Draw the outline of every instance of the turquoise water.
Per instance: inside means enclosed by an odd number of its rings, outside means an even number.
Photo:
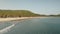
[[[60,34],[60,17],[51,17],[51,18],[49,17],[49,18],[36,18],[36,19],[27,19],[23,21],[16,21],[14,23],[16,23],[15,26],[10,29],[11,30],[3,34]],[[4,23],[4,25],[3,25],[4,27],[10,26],[11,24],[13,24],[12,20],[10,23],[9,22]],[[2,26],[0,25],[0,28],[2,28]],[[8,25],[7,24],[8,24]],[[5,26],[4,25],[5,25]],[[7,26],[6,25],[7,25]]]

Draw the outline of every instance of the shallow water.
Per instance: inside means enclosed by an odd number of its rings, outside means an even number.
[[[27,19],[23,21],[16,21],[14,22],[16,23],[14,27],[10,28],[10,31],[8,31],[5,33],[2,34],[60,34],[60,17],[50,17],[52,18],[48,17],[50,18],[41,18],[31,19]],[[14,24],[12,21],[11,22],[7,22],[3,24],[3,26],[0,25],[0,29],[3,28],[7,27],[13,24]],[[7,26],[6,27],[6,25],[7,25]]]

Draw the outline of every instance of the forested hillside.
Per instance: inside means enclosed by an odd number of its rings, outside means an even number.
[[[0,16],[1,18],[12,17],[36,17],[41,15],[37,14],[36,14],[28,10],[0,10]]]

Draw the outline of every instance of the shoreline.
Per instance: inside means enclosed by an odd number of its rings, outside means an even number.
[[[20,20],[27,19],[38,18],[47,18],[45,17],[17,17],[13,18],[0,18],[0,22],[9,21],[13,21]]]
[[[48,18],[46,17],[16,17],[12,18],[0,18],[0,22],[8,21],[12,21],[21,20],[28,19],[39,18]]]
[[[7,21],[12,21],[16,20],[27,19],[26,17],[20,17],[22,18],[15,17],[17,18],[0,18],[0,22]]]

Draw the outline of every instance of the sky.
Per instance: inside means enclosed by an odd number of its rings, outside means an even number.
[[[0,9],[4,9],[15,10],[29,10],[35,13],[42,14],[50,15],[51,14],[60,14],[60,0],[0,0]]]

